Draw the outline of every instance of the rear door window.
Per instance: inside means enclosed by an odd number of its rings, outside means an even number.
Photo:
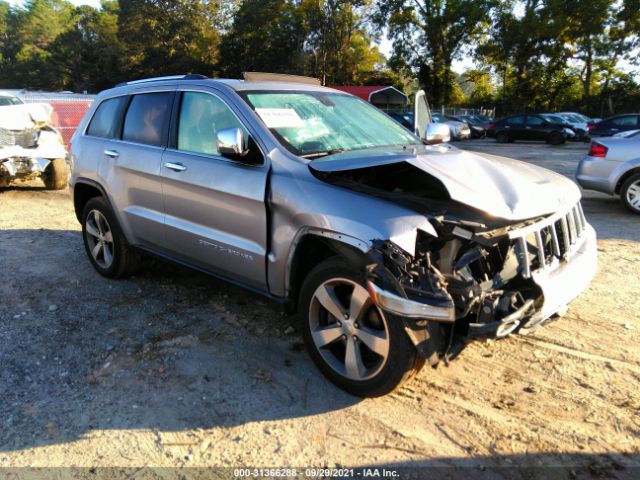
[[[612,125],[616,126],[617,127],[625,127],[636,126],[637,124],[637,117],[635,116],[624,116],[626,117],[621,117],[614,119],[611,121]]]
[[[118,125],[120,125],[121,114],[126,105],[128,98],[127,96],[106,99],[97,108],[87,130],[88,135],[106,138],[115,138],[118,134]]]
[[[525,124],[525,117],[523,116],[516,116],[508,119],[507,118],[507,123],[508,125],[517,126],[521,126]]]
[[[527,124],[531,126],[540,126],[544,124],[545,122],[546,121],[542,118],[537,116],[528,116],[527,119]]]
[[[174,92],[158,92],[154,93],[137,94],[133,96],[125,117],[123,129],[123,140],[155,146],[163,146],[166,142],[168,124]]]

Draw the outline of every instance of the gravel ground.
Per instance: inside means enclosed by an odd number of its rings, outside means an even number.
[[[530,336],[513,336],[503,340],[473,343],[449,367],[425,368],[406,388],[384,398],[363,400],[349,396],[325,381],[301,348],[301,338],[291,327],[294,321],[265,300],[202,275],[161,262],[151,262],[138,276],[120,281],[107,280],[96,274],[85,257],[79,229],[67,191],[46,192],[34,184],[0,191],[0,467],[40,466],[119,467],[107,476],[129,478],[127,467],[242,466],[284,467],[361,466],[445,467],[428,473],[470,477],[490,471],[499,478],[515,478],[509,466],[557,466],[570,469],[546,471],[545,477],[638,478],[640,465],[640,299],[640,219],[626,213],[616,199],[586,191],[583,210],[598,232],[599,272],[591,287],[571,305],[568,314]],[[487,140],[459,142],[461,148],[522,159],[572,176],[586,144],[552,147],[542,144],[500,144]],[[158,478],[171,476],[166,469]]]

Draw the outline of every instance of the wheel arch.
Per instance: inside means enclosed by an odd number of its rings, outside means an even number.
[[[636,165],[636,166],[631,168],[622,174],[616,183],[615,190],[615,194],[620,194],[620,191],[622,187],[627,180],[627,179],[636,174],[640,174],[640,165]]]
[[[88,179],[81,178],[74,183],[73,190],[73,200],[76,217],[81,224],[82,220],[82,213],[87,202],[92,198],[102,196],[111,208],[111,203],[107,195],[105,190],[98,182]]]
[[[285,290],[289,309],[293,314],[297,309],[297,299],[302,283],[311,270],[319,263],[333,256],[340,256],[355,264],[364,264],[366,260],[366,253],[369,247],[365,242],[350,236],[326,230],[311,228],[303,228],[298,233],[293,241],[288,260],[285,281]]]

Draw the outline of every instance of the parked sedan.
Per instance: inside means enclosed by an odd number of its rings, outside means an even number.
[[[563,114],[555,113],[553,114],[544,114],[543,116],[549,120],[558,123],[563,123],[568,128],[569,128],[575,132],[577,140],[589,140],[588,129],[588,123],[580,120],[578,117],[567,114]]]
[[[640,136],[634,136],[629,138],[619,138],[599,139],[593,142],[587,155],[579,164],[576,175],[578,183],[585,189],[594,190],[613,195],[619,195],[622,202],[630,211],[636,214],[640,214]]]
[[[493,122],[488,125],[487,136],[494,138],[500,143],[512,142],[516,140],[543,140],[550,144],[555,145],[564,143],[569,139],[575,136],[574,132],[563,124],[559,124],[548,120],[539,114],[516,115]]]
[[[622,115],[613,116],[596,123],[590,123],[588,126],[590,137],[596,137],[611,136],[617,133],[629,130],[634,130],[640,128],[640,114],[624,114]]]
[[[466,139],[471,137],[471,130],[467,124],[456,120],[452,120],[443,115],[439,113],[432,113],[432,121],[435,123],[443,123],[449,126],[450,130],[450,134],[451,138],[455,140],[459,140]]]
[[[467,124],[470,129],[472,139],[473,138],[483,138],[486,134],[486,126],[482,124],[479,120],[470,115],[447,115],[446,117],[451,120],[462,122]]]

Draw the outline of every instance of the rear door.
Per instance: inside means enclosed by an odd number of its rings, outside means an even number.
[[[160,170],[162,154],[166,146],[170,116],[175,93],[175,87],[164,90],[132,94],[123,120],[121,139],[110,149],[104,152],[106,162],[109,166],[109,177],[107,181],[118,210],[122,214],[124,226],[133,238],[129,238],[132,243],[155,248],[161,247],[164,243],[164,217]]]
[[[552,129],[549,123],[542,117],[538,115],[527,115],[526,120],[526,126],[523,135],[523,139],[528,140],[546,140],[547,136]]]
[[[232,160],[219,154],[216,143],[216,135],[220,130],[237,127],[243,131],[245,139],[250,138],[249,131],[229,104],[215,92],[206,90],[190,90],[179,93],[172,124],[172,137],[170,146],[163,155],[162,164],[163,189],[166,218],[166,244],[171,253],[186,262],[263,290],[266,286],[267,215],[265,201],[268,166],[254,141],[247,141],[247,147],[253,149],[251,162]]]
[[[506,131],[508,134],[510,139],[515,140],[519,140],[528,139],[526,132],[525,116],[521,115],[506,118],[503,131]]]
[[[98,180],[106,189],[115,212],[130,242],[137,245],[160,247],[164,242],[164,219],[160,172],[161,155],[166,143],[169,117],[174,93],[170,90],[165,91],[127,95],[104,100],[98,107],[85,132],[85,140],[81,145],[88,150],[80,155],[86,158],[98,159]]]

